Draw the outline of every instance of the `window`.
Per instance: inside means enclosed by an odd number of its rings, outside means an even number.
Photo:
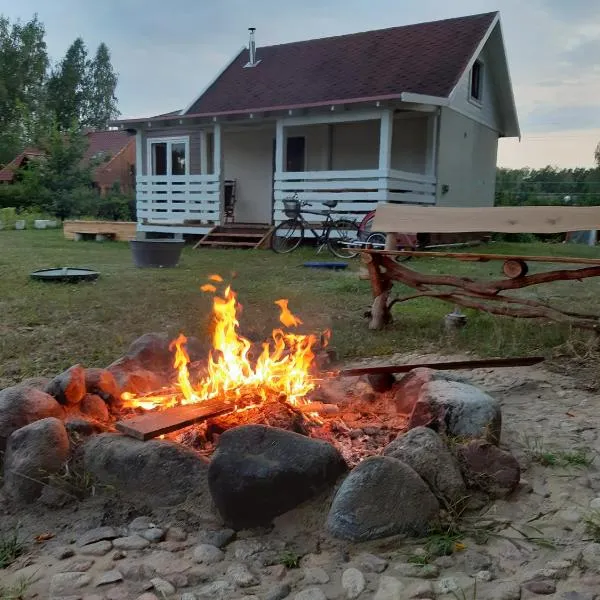
[[[483,87],[483,77],[484,75],[483,64],[481,61],[477,60],[473,65],[471,72],[470,87],[470,98],[478,103],[482,103]]]
[[[189,138],[186,137],[182,138],[156,138],[148,140],[148,173],[152,175],[184,175],[189,174]]]
[[[287,137],[286,158],[287,156],[286,165],[286,171],[300,172],[305,170],[305,137]]]

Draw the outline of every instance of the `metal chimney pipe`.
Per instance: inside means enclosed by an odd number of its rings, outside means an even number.
[[[256,52],[255,35],[256,27],[249,27],[249,65],[252,66],[256,64]]]

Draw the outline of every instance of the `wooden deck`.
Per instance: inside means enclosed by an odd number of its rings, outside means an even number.
[[[65,239],[74,240],[78,240],[92,236],[102,236],[119,241],[128,241],[136,238],[136,222],[98,221],[70,220],[63,222],[63,231]]]

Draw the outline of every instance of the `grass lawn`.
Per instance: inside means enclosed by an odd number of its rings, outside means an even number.
[[[127,243],[70,242],[63,239],[61,230],[47,231],[0,231],[0,384],[1,388],[30,376],[56,373],[78,361],[86,366],[105,366],[121,355],[133,339],[146,332],[163,331],[173,336],[181,331],[209,341],[210,295],[201,294],[199,288],[213,272],[232,282],[242,306],[241,331],[252,340],[263,340],[277,323],[278,310],[273,301],[282,297],[289,298],[291,308],[310,330],[332,329],[332,343],[342,359],[407,351],[472,352],[479,355],[505,356],[576,347],[590,339],[590,334],[555,324],[498,317],[468,311],[469,325],[454,339],[445,338],[441,327],[443,316],[452,309],[449,305],[429,298],[394,307],[395,323],[382,332],[370,332],[363,316],[371,301],[369,282],[357,279],[359,260],[353,260],[348,271],[332,272],[302,268],[303,261],[316,258],[314,249],[307,248],[285,257],[266,251],[185,249],[179,268],[160,270],[134,268]],[[600,313],[600,279],[550,284],[527,292],[566,306]],[[60,266],[83,266],[99,270],[102,276],[95,283],[55,284],[36,282],[28,277],[32,270]],[[467,263],[445,260],[417,259],[408,264],[432,271],[498,278],[501,262]],[[503,243],[481,247],[490,252],[584,256],[600,256],[600,250],[577,246]],[[320,257],[327,261],[332,257],[324,253]]]

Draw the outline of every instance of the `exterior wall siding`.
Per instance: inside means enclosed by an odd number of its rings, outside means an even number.
[[[446,107],[441,111],[439,137],[437,180],[437,206],[467,207],[472,206],[493,206],[494,202],[496,162],[497,157],[498,133],[492,129]],[[448,186],[448,191],[443,193],[443,186]]]
[[[498,102],[492,76],[492,62],[489,41],[484,47],[478,58],[483,64],[483,86],[482,101],[480,105],[470,100],[470,79],[471,75],[470,70],[464,73],[458,84],[454,94],[451,100],[450,107],[478,121],[487,125],[493,129],[500,130],[500,120],[498,112]]]
[[[427,122],[429,120],[425,117],[395,119],[394,123],[392,140],[391,161],[391,168],[403,171],[422,174],[426,173],[428,145],[428,135]]]
[[[223,137],[222,143],[224,179],[232,179],[236,181],[236,195],[235,218],[237,222],[267,224],[271,223],[272,217],[273,146],[273,142],[275,135],[275,126],[266,128],[250,128],[245,131],[228,131],[224,129],[222,133]]]

